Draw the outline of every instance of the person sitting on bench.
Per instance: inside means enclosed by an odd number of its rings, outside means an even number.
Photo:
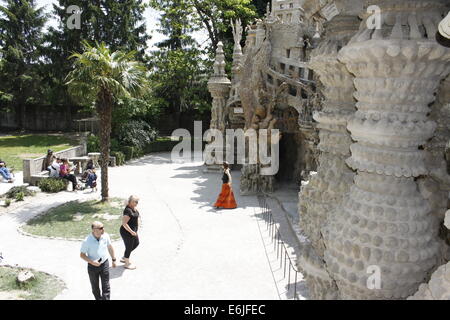
[[[83,181],[86,181],[91,170],[95,169],[95,167],[92,159],[89,159],[87,163],[86,168],[81,177],[82,182]]]
[[[12,183],[14,182],[12,175],[10,171],[7,167],[5,162],[1,160],[0,161],[0,174],[7,182]]]
[[[62,159],[62,164],[60,167],[60,177],[61,177],[68,180],[72,182],[73,190],[71,191],[75,191],[79,188],[76,176],[72,173],[70,172],[72,171],[70,167],[69,162],[66,158]]]
[[[47,171],[51,172],[51,166],[54,161],[57,158],[55,157],[57,156],[53,155],[53,151],[50,149],[48,149],[47,154],[45,159],[44,159],[42,171],[48,170]]]
[[[62,161],[59,157],[55,159],[54,160],[50,167],[50,172],[49,177],[56,178],[60,176],[60,166]]]
[[[89,169],[87,170],[88,172],[86,186],[91,188],[93,192],[95,190],[96,192],[97,182],[97,177],[96,173],[95,168],[93,169]]]

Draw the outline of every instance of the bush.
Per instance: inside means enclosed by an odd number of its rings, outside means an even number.
[[[176,141],[166,140],[164,140],[159,141],[154,141],[150,143],[145,146],[145,153],[157,152],[168,151],[172,151],[173,147],[180,142]]]
[[[140,147],[128,146],[124,146],[120,148],[125,156],[125,160],[127,161],[134,158],[137,158],[144,155],[144,151]]]
[[[98,136],[93,135],[89,135],[87,141],[87,151],[88,153],[95,152],[100,152],[100,140]]]
[[[125,162],[125,154],[123,152],[119,151],[113,151],[112,153],[111,151],[111,156],[114,156],[116,159],[116,165],[118,165],[119,166],[124,164]]]
[[[22,201],[24,196],[33,196],[35,193],[32,191],[28,190],[26,186],[17,186],[12,188],[6,193],[6,197],[9,199],[16,199],[22,197]],[[18,195],[21,194],[23,195]]]
[[[120,144],[118,140],[114,138],[111,138],[110,145],[110,150],[111,152],[116,151],[120,151]]]
[[[68,180],[60,178],[47,178],[40,181],[39,181],[38,185],[42,191],[46,192],[53,193],[59,192],[67,189],[68,181]]]
[[[15,200],[18,201],[23,201],[25,196],[24,192],[18,192],[17,194],[16,192]]]
[[[11,200],[10,199],[6,199],[5,202],[5,207],[6,207],[10,206],[11,202]]]
[[[122,146],[137,147],[143,150],[144,147],[149,143],[156,140],[157,136],[157,131],[151,128],[149,124],[144,121],[140,120],[131,120],[120,127],[117,137],[119,141]]]

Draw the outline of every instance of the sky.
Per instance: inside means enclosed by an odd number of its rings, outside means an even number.
[[[144,13],[144,17],[146,21],[147,31],[153,37],[148,42],[148,50],[156,49],[155,44],[165,39],[166,37],[157,31],[158,27],[158,20],[160,16],[160,12],[151,8],[147,8]],[[203,48],[207,43],[207,33],[204,31],[200,31],[192,34],[192,35]],[[38,7],[45,7],[46,12],[51,12],[53,3],[57,4],[59,2],[56,0],[36,0]],[[46,25],[47,29],[50,26],[57,27],[57,22],[54,18],[50,18]]]

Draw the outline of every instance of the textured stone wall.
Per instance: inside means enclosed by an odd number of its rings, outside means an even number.
[[[449,262],[439,267],[434,273],[433,273],[429,282],[420,285],[418,291],[412,296],[408,297],[408,300],[450,300],[450,262]],[[450,210],[446,212],[445,227],[450,231]]]
[[[444,1],[435,0],[423,1],[380,1],[370,3],[381,7],[382,29],[368,29],[366,23],[366,14],[360,30],[340,52],[339,58],[355,76],[357,111],[347,125],[355,142],[350,148],[352,156],[346,162],[357,171],[354,184],[342,204],[341,214],[331,221],[324,232],[326,246],[325,261],[343,299],[403,299],[414,293],[423,279],[427,278],[441,257],[440,242],[438,238],[438,221],[431,213],[431,206],[420,192],[415,178],[429,174],[426,164],[426,151],[421,148],[433,134],[437,125],[428,118],[429,104],[433,102],[440,82],[450,71],[450,51],[435,42],[436,27],[445,13]],[[381,289],[369,289],[367,283],[369,266],[378,266],[381,272]]]
[[[341,202],[344,195],[348,192],[354,173],[346,164],[345,160],[350,154],[349,148],[352,141],[346,128],[348,119],[355,112],[355,107],[353,77],[342,63],[338,61],[338,52],[358,30],[358,16],[338,15],[329,23],[325,27],[325,38],[312,53],[309,65],[319,77],[322,84],[325,98],[321,111],[314,114],[314,118],[318,123],[320,143],[318,147],[321,152],[317,174],[311,176],[308,183],[303,186],[299,194],[299,201],[300,227],[308,238],[312,247],[304,252],[303,260],[310,262],[299,266],[304,271],[309,287],[311,296],[318,299],[325,298],[336,298],[330,293],[336,290],[334,282],[329,279],[324,261],[324,253],[325,247],[321,230],[325,226],[327,219],[334,219],[335,209]],[[325,275],[325,279],[320,276]]]

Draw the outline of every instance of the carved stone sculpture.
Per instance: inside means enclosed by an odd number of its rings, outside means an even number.
[[[414,293],[423,280],[436,265],[440,257],[437,220],[431,213],[431,206],[420,193],[415,178],[429,173],[425,164],[426,151],[420,149],[433,134],[436,124],[428,119],[429,107],[440,81],[449,73],[450,50],[439,45],[435,40],[436,28],[445,11],[444,2],[437,0],[417,1],[375,0],[370,3],[381,7],[381,29],[369,29],[366,22],[370,15],[365,13],[360,30],[339,53],[339,58],[355,76],[357,111],[349,122],[347,127],[356,143],[351,146],[351,157],[346,161],[357,173],[354,184],[342,204],[341,214],[334,216],[324,231],[326,247],[325,260],[330,274],[336,281],[342,299],[403,299]],[[367,286],[368,272],[374,266],[380,270],[381,288]]]
[[[318,123],[320,143],[318,147],[321,152],[317,172],[302,188],[299,194],[299,201],[300,227],[309,239],[312,248],[306,251],[302,261],[310,261],[299,267],[306,273],[307,281],[311,297],[318,299],[335,297],[330,293],[338,289],[328,275],[324,261],[324,244],[321,229],[325,226],[327,218],[334,219],[334,210],[341,202],[353,181],[353,171],[346,165],[345,160],[350,154],[349,146],[352,142],[346,127],[348,119],[355,112],[353,77],[338,59],[338,52],[358,30],[358,16],[340,15],[335,17],[326,27],[326,38],[311,54],[310,67],[315,71],[324,87],[323,91],[325,98],[321,111],[314,113],[313,117]]]

